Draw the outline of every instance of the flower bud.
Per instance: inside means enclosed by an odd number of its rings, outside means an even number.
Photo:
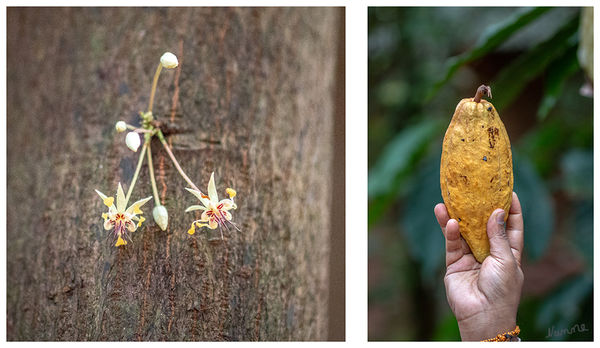
[[[166,68],[170,69],[175,68],[178,66],[178,62],[177,58],[174,54],[169,52],[166,52],[161,56],[160,61],[163,67]]]
[[[139,147],[141,143],[140,136],[135,132],[129,132],[126,136],[126,144],[128,148],[135,152],[136,152]]]
[[[123,121],[119,121],[115,124],[115,128],[118,133],[124,132],[127,128],[127,126],[125,122]]]
[[[153,216],[155,221],[163,231],[166,230],[168,223],[168,213],[166,208],[162,205],[157,205],[153,210]]]

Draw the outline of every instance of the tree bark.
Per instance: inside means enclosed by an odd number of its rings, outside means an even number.
[[[167,9],[9,8],[7,14],[8,193],[7,199],[7,340],[324,340],[328,338],[328,272],[332,207],[343,210],[343,202],[335,201],[331,195],[335,96],[340,84],[336,69],[343,10],[328,8],[178,8]],[[164,232],[152,221],[153,200],[142,207],[146,221],[127,246],[115,248],[100,216],[106,209],[94,188],[114,197],[118,181],[127,191],[138,157],[125,147],[124,134],[113,131],[116,120],[139,124],[138,112],[147,109],[152,77],[163,51],[174,52],[181,62],[178,70],[162,70],[154,106],[154,117],[167,126],[167,139],[180,163],[197,186],[205,191],[208,180],[214,170],[219,196],[225,196],[225,187],[236,188],[238,209],[232,214],[241,231],[226,232],[222,242],[218,231],[201,230],[191,237],[186,232],[198,212],[184,213],[185,207],[197,203],[156,138],[151,144],[159,194],[169,213],[169,228]],[[152,195],[146,160],[130,202]]]

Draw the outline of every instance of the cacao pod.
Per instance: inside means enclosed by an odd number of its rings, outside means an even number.
[[[460,233],[467,243],[477,261],[481,263],[489,254],[489,242],[486,229],[488,220],[492,212],[498,208],[504,208],[506,221],[512,200],[513,181],[512,155],[509,139],[505,128],[494,106],[489,102],[480,98],[485,94],[491,98],[491,92],[488,86],[481,85],[475,97],[462,99],[457,106],[444,138],[441,158],[440,177],[441,193],[450,218],[458,221]]]

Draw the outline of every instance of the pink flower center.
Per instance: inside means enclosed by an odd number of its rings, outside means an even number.
[[[114,218],[115,227],[114,234],[118,236],[122,236],[126,235],[127,229],[128,224],[131,224],[132,222],[126,218],[124,214],[120,213],[117,213]]]
[[[221,203],[215,208],[207,210],[207,215],[211,223],[216,222],[219,226],[223,226],[229,221],[225,219],[226,214],[222,208],[223,208],[223,204]]]

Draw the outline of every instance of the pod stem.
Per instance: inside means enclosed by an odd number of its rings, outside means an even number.
[[[492,98],[491,89],[490,87],[485,85],[482,85],[478,87],[476,94],[473,100],[474,102],[478,103],[480,102],[482,97],[485,95],[490,98]]]

